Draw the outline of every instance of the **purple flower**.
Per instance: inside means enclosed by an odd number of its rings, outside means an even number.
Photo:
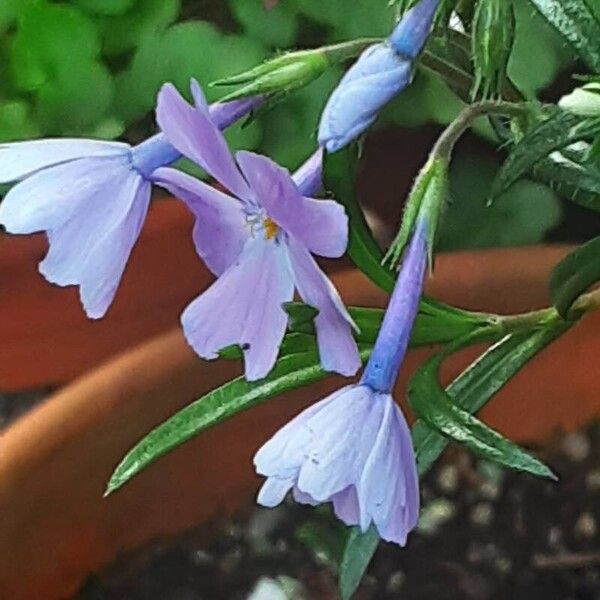
[[[287,323],[287,316],[282,306],[293,299],[295,288],[306,302],[319,310],[315,323],[321,360],[325,369],[348,375],[355,373],[360,365],[356,344],[351,334],[352,321],[335,289],[314,260],[312,254],[328,257],[340,257],[345,251],[348,239],[348,221],[343,207],[334,201],[317,200],[304,196],[314,193],[320,182],[322,152],[318,151],[299,171],[294,180],[287,171],[266,157],[248,152],[239,152],[233,158],[222,135],[211,119],[200,89],[195,90],[196,107],[190,106],[172,86],[165,86],[158,97],[157,120],[172,145],[214,177],[229,193],[222,192],[194,178],[173,169],[159,169],[155,174],[156,181],[184,200],[196,217],[194,240],[198,253],[218,279],[215,283],[188,306],[181,317],[186,339],[200,356],[207,359],[216,358],[219,350],[230,345],[239,345],[244,352],[246,378],[251,381],[264,377],[274,365]]]
[[[423,0],[410,10],[409,10],[386,42],[374,45],[364,51],[357,61],[346,73],[330,97],[321,116],[318,135],[319,143],[331,153],[340,150],[361,135],[375,120],[379,112],[389,101],[406,88],[412,79],[413,61],[421,51],[429,34],[437,6],[439,0]]]
[[[49,139],[0,145],[0,183],[19,181],[8,193],[0,205],[0,222],[9,233],[22,234],[45,231],[49,241],[49,252],[39,266],[40,271],[48,281],[61,286],[78,285],[82,303],[89,318],[103,317],[113,300],[128,259],[145,219],[150,201],[152,174],[156,168],[170,164],[181,158],[181,154],[170,145],[162,133],[135,147],[122,143],[80,139]],[[245,100],[211,106],[211,114],[218,126],[226,127],[251,109],[257,100]]]
[[[314,505],[331,501],[336,516],[348,526],[358,525],[364,533],[373,522],[382,539],[404,545],[408,534],[416,525],[419,511],[419,490],[415,457],[409,430],[403,415],[390,394],[407,347],[410,334],[418,309],[427,262],[427,222],[421,218],[417,224],[374,348],[360,383],[343,388],[302,412],[273,436],[257,453],[254,460],[257,472],[268,477],[258,495],[258,503],[270,507],[279,504],[291,489],[296,501]]]

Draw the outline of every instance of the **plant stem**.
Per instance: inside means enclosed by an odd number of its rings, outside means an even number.
[[[438,139],[431,152],[431,155],[442,159],[449,160],[455,144],[477,118],[486,115],[521,116],[529,110],[526,104],[492,100],[493,101],[484,101],[469,105],[463,109],[457,117],[446,129]]]

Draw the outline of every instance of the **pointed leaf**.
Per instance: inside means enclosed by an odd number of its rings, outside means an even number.
[[[509,335],[494,345],[475,361],[446,388],[446,392],[453,402],[470,413],[476,413],[515,375],[535,356],[566,331],[571,325],[567,323],[561,323],[531,333],[527,332]],[[449,443],[449,439],[431,428],[422,419],[413,424],[412,433],[419,473],[423,475],[430,469]]]
[[[340,567],[339,584],[340,593],[342,600],[349,600],[357,589],[368,566],[379,544],[379,536],[375,527],[371,526],[363,535],[359,527],[352,528],[347,541]]]
[[[106,494],[111,494],[159,458],[203,431],[255,405],[284,392],[313,383],[330,375],[321,367],[317,351],[309,351],[296,354],[292,354],[279,359],[273,371],[264,379],[256,382],[247,382],[244,377],[239,377],[208,393],[183,409],[153,430],[130,451],[116,468],[108,484]],[[370,348],[361,348],[361,358],[366,359],[370,352]]]
[[[600,280],[600,237],[597,237],[576,249],[561,261],[553,270],[550,281],[550,291],[552,301],[561,316],[566,316],[574,301],[591,286]]]
[[[532,174],[535,179],[547,184],[558,193],[579,205],[592,210],[600,211],[600,161],[594,158],[587,158],[590,151],[591,145],[581,142],[560,152],[555,152],[534,167]]]
[[[509,468],[552,479],[555,477],[548,467],[530,454],[471,415],[467,410],[460,408],[440,385],[438,379],[439,367],[448,354],[442,352],[425,363],[417,372],[409,384],[408,396],[415,413],[433,429],[466,446],[475,453]]]
[[[600,23],[592,11],[586,0],[530,0],[539,11],[559,32],[572,46],[591,70],[600,73]],[[590,0],[594,3],[598,0]]]

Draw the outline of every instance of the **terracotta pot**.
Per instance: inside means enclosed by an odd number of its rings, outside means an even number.
[[[111,471],[129,447],[173,412],[235,374],[237,365],[225,362],[207,363],[198,360],[187,347],[178,328],[116,358],[73,383],[7,430],[0,440],[0,597],[20,600],[64,598],[75,592],[89,573],[97,571],[120,554],[158,536],[170,535],[251,503],[258,482],[250,466],[253,452],[289,417],[339,384],[336,378],[268,402],[202,434],[147,470],[117,494],[104,501],[101,496]],[[506,387],[485,412],[486,420],[517,440],[541,439],[559,428],[573,428],[600,413],[597,391],[600,375],[594,364],[600,337],[600,314],[589,317],[536,359]],[[435,280],[429,286],[435,296],[473,308],[503,311],[528,309],[546,304],[546,274],[565,249],[540,248],[523,250],[505,250],[440,256]],[[98,338],[107,353],[131,339],[118,325],[139,318],[138,335],[163,323],[156,305],[153,319],[147,320],[123,296]],[[383,305],[385,297],[356,271],[344,271],[332,275],[348,304]],[[64,345],[76,340],[81,354],[94,358],[84,321],[71,339],[66,332],[53,351],[76,362],[78,353]],[[427,353],[421,350],[409,355],[396,396],[402,399],[405,380]],[[474,355],[471,351],[456,357],[446,368],[447,377],[454,373]],[[49,374],[52,360],[49,351],[40,355]],[[74,369],[61,371],[63,379],[86,364],[81,360]],[[169,319],[177,319],[174,306],[183,294],[169,306]],[[150,274],[146,274],[146,287],[140,294],[151,291]],[[121,313],[123,320],[109,323]],[[137,269],[135,256],[130,275]]]

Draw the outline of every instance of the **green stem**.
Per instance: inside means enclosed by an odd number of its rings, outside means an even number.
[[[432,150],[431,155],[442,159],[449,160],[455,144],[466,131],[471,126],[475,120],[482,116],[487,115],[520,116],[526,113],[529,109],[527,105],[523,103],[516,103],[504,101],[482,101],[465,107],[457,117],[446,129],[438,139]]]

